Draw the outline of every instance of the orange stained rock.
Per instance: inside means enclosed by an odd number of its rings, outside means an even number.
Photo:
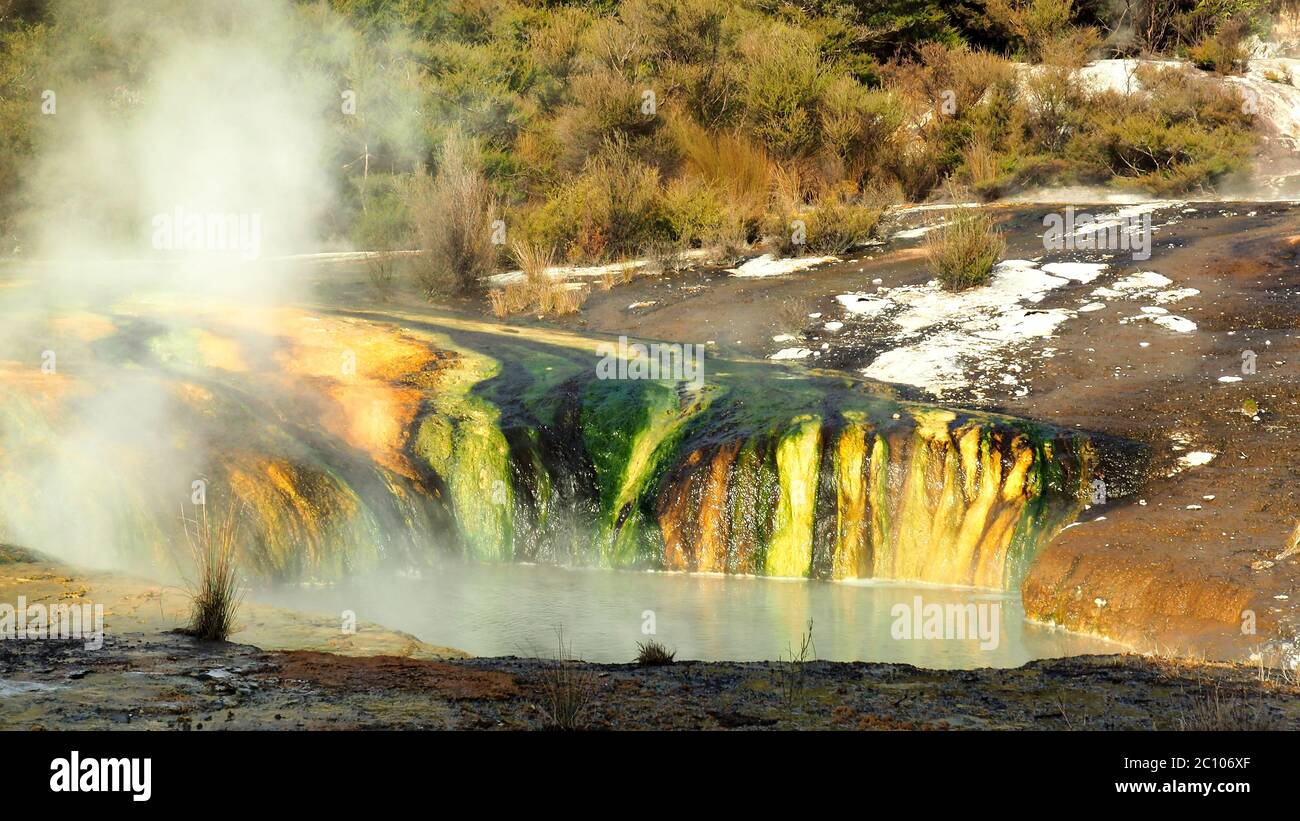
[[[741,444],[740,440],[733,440],[720,448],[714,456],[706,475],[698,514],[700,518],[697,554],[697,569],[701,572],[726,572],[728,530],[727,491],[731,467]]]
[[[75,338],[83,342],[92,342],[108,336],[114,332],[115,327],[110,320],[100,315],[87,312],[78,312],[51,319],[51,325],[56,334]]]
[[[200,329],[197,333],[197,347],[204,366],[235,372],[247,372],[248,368],[241,354],[239,345],[235,340]]]
[[[11,360],[0,360],[0,393],[10,393],[21,394],[25,399],[37,405],[47,412],[54,409],[71,393],[78,388],[78,383],[61,371],[45,372],[39,366]]]

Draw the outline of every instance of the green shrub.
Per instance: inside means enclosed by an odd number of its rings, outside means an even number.
[[[354,229],[353,239],[356,246],[365,250],[387,251],[407,248],[411,245],[412,232],[411,217],[404,187],[405,180],[395,175],[372,175],[361,197],[362,208]]]
[[[837,160],[841,170],[840,177],[858,183],[882,175],[907,138],[901,127],[906,119],[906,108],[897,96],[888,91],[867,89],[848,76],[841,75],[828,83],[820,102],[820,138],[823,149]]]
[[[682,177],[666,186],[658,205],[660,220],[669,230],[672,237],[685,247],[699,247],[717,240],[728,220],[727,206],[714,187],[696,177]]]
[[[557,187],[533,216],[528,233],[534,240],[562,250],[569,261],[599,261],[632,254],[656,234],[660,188],[658,170],[634,158],[623,143],[607,143],[603,151],[589,160],[576,178]]]
[[[747,129],[779,157],[786,158],[812,154],[819,144],[818,99],[832,75],[833,67],[823,62],[814,36],[808,32],[781,24],[774,24],[764,29],[751,31],[741,45],[742,60],[737,68],[741,85],[740,103]]]
[[[864,243],[872,237],[884,210],[877,205],[856,199],[847,199],[834,195],[828,195],[821,198],[808,215],[807,238],[808,250],[816,254],[841,254]]]
[[[649,88],[648,83],[634,83],[615,71],[602,69],[572,77],[573,104],[560,111],[555,122],[555,138],[563,148],[566,169],[579,169],[588,158],[601,152],[606,142],[617,141],[631,149],[639,148],[639,142],[651,138],[662,122],[661,118],[643,113],[643,95]]]
[[[884,210],[883,205],[872,197],[850,196],[841,191],[826,192],[811,204],[787,190],[774,197],[774,204],[765,224],[765,231],[777,252],[784,256],[807,254],[832,255],[841,254],[867,241],[873,236]]]
[[[1247,62],[1248,54],[1241,42],[1219,34],[1206,37],[1187,49],[1188,59],[1198,68],[1220,74],[1238,74],[1244,72]]]
[[[1207,187],[1222,176],[1245,167],[1254,138],[1251,127],[1252,117],[1244,111],[1241,98],[1232,91],[1217,87],[1188,72],[1170,68],[1139,70],[1137,77],[1146,91],[1131,95],[1105,94],[1097,96],[1087,128],[1081,130],[1065,149],[1065,156],[1093,164],[1116,185],[1143,190],[1157,195],[1174,194]]]
[[[993,220],[980,209],[960,208],[949,212],[948,219],[939,227],[927,234],[925,248],[931,269],[947,289],[955,291],[987,283],[993,268],[1003,252],[1004,240],[994,226]]]

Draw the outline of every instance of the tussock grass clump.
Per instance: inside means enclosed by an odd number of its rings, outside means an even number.
[[[496,202],[489,184],[479,168],[470,141],[453,132],[444,142],[436,175],[421,174],[412,179],[408,205],[420,247],[425,250],[426,260],[417,270],[419,284],[427,296],[434,296],[450,284],[456,291],[467,292],[477,289],[481,278],[491,272],[496,263],[497,253],[491,237],[491,224]]]
[[[587,728],[587,710],[597,690],[597,679],[594,673],[581,667],[582,662],[573,657],[571,643],[566,646],[562,631],[557,634],[558,649],[555,658],[547,662],[540,673],[543,702],[539,707],[545,716],[549,728],[568,731],[581,730]]]
[[[884,210],[874,204],[852,199],[847,199],[832,194],[820,198],[809,215],[807,241],[808,250],[815,254],[841,254],[869,240],[873,236]]]
[[[505,318],[510,313],[507,309],[506,292],[504,289],[493,289],[488,292],[489,301],[491,312],[498,318]]]
[[[642,643],[638,643],[638,651],[636,659],[636,663],[641,666],[664,666],[673,664],[675,659],[675,651],[670,651],[661,643],[652,639]]]
[[[535,280],[510,283],[503,288],[488,291],[489,308],[496,317],[503,318],[515,314],[531,311],[540,316],[562,316],[578,312],[590,294],[590,285],[583,283],[574,283],[554,279],[547,275]]]
[[[925,249],[931,269],[947,289],[956,291],[988,283],[994,265],[1000,258],[1005,246],[1003,237],[995,228],[992,219],[982,211],[974,208],[959,208],[951,212],[947,221],[927,235]]]
[[[209,519],[205,504],[196,520],[184,520],[186,536],[195,564],[197,577],[191,584],[191,610],[188,624],[184,632],[203,641],[225,641],[233,630],[235,618],[242,600],[243,593],[238,574],[238,511],[243,508],[230,507],[216,521]]]
[[[590,293],[590,287],[585,284],[574,284],[559,282],[552,283],[541,291],[538,298],[538,309],[540,314],[562,316],[579,312]]]
[[[828,188],[793,167],[779,170],[775,175],[769,210],[764,227],[769,242],[780,255],[787,256],[806,254],[839,254],[865,242],[873,236],[890,195],[881,190],[872,189],[858,194],[848,183]]]
[[[548,272],[553,263],[554,251],[553,247],[543,247],[542,244],[525,241],[515,241],[512,245],[512,254],[527,280],[534,283],[548,281],[550,277]]]
[[[696,123],[682,118],[673,120],[674,144],[690,172],[707,183],[711,190],[720,194],[725,207],[724,212],[738,223],[741,234],[757,228],[764,215],[773,173],[772,161],[762,146],[739,132],[711,133]],[[738,227],[723,225],[720,230],[735,232]]]

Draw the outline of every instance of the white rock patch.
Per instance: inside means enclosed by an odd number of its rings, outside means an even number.
[[[1102,263],[1058,262],[1043,265],[1042,270],[1050,274],[1077,281],[1084,284],[1090,283],[1106,269],[1107,265]]]
[[[1068,284],[1071,278],[1050,274],[1028,260],[1009,260],[998,264],[988,285],[954,293],[943,289],[939,282],[881,290],[880,296],[842,295],[837,298],[850,313],[874,317],[889,311],[888,321],[897,329],[889,336],[903,343],[879,355],[861,373],[871,378],[921,387],[937,395],[969,387],[973,380],[968,371],[984,371],[1012,387],[1019,383],[1014,375],[1008,383],[1006,369],[998,361],[997,354],[1035,338],[1049,338],[1058,326],[1075,314],[1067,309],[1040,309],[1032,307],[1051,291]],[[1096,276],[1103,267],[1068,268],[1063,271],[1080,276]]]
[[[813,351],[809,349],[800,347],[784,348],[773,355],[769,359],[776,360],[789,360],[806,358],[812,355]]]
[[[748,261],[736,268],[728,269],[729,273],[739,277],[758,278],[783,275],[807,269],[822,264],[840,261],[836,256],[777,258],[770,254],[764,254]]]

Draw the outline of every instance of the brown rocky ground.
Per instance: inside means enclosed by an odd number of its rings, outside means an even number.
[[[658,667],[572,663],[564,668],[571,685],[561,693],[583,693],[577,727],[588,729],[1135,729],[1300,729],[1300,688],[1246,667],[1123,656],[1086,656],[1035,662],[1013,670],[932,671],[896,664],[809,662],[804,664],[684,662]],[[0,729],[544,729],[551,728],[557,664],[539,659],[493,658],[442,661],[384,656],[353,658],[309,651],[266,651],[243,644],[204,644],[174,633],[113,635],[99,651],[85,651],[78,641],[0,641]]]

